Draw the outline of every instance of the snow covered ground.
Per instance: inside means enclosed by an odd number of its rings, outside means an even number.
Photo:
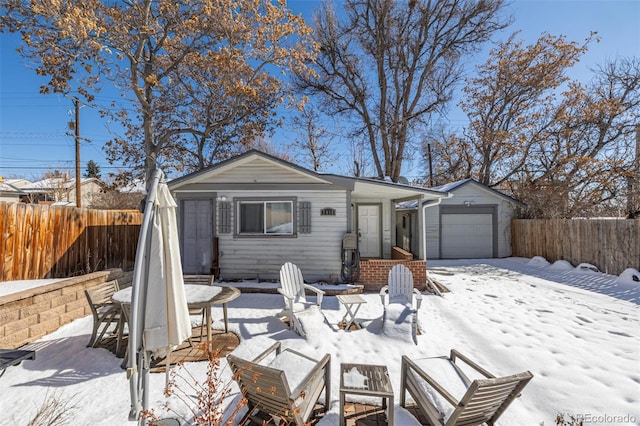
[[[337,425],[338,421],[339,364],[343,362],[384,364],[388,367],[396,394],[396,425],[417,425],[410,414],[397,405],[399,400],[401,355],[416,359],[446,355],[452,347],[458,349],[498,376],[529,370],[535,377],[498,422],[503,425],[525,426],[554,425],[558,413],[585,419],[585,424],[640,425],[640,283],[633,280],[633,269],[620,277],[590,271],[587,265],[579,269],[558,263],[551,266],[542,259],[499,259],[428,262],[434,277],[452,291],[441,297],[425,293],[419,315],[422,332],[416,345],[404,333],[383,333],[381,329],[383,308],[376,293],[363,294],[366,301],[357,316],[366,326],[361,330],[346,332],[335,326],[345,311],[335,297],[325,296],[323,310],[329,324],[318,325],[306,340],[289,331],[278,318],[283,306],[282,296],[244,293],[229,305],[230,326],[242,341],[238,353],[257,352],[272,339],[316,358],[330,352],[332,363],[331,408],[319,426]],[[36,359],[8,369],[0,381],[0,425],[24,425],[33,417],[47,396],[54,395],[74,408],[68,411],[74,425],[128,425],[129,389],[125,372],[120,368],[121,360],[106,350],[85,347],[91,331],[91,316],[73,322],[29,346],[38,350]],[[163,415],[165,374],[151,374],[151,408]],[[205,379],[206,362],[184,365],[194,377]],[[222,310],[214,307],[215,328],[222,328]],[[187,417],[188,409],[172,399],[169,404]],[[233,391],[227,402],[234,405],[238,399],[237,387],[233,384]],[[223,361],[223,376],[229,380],[230,374]]]

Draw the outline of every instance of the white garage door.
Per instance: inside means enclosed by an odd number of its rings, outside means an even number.
[[[442,258],[493,258],[493,216],[490,214],[443,214],[441,217],[441,236]]]

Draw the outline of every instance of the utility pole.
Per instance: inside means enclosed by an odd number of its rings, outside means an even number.
[[[429,142],[427,145],[428,157],[429,173],[429,177],[430,187],[434,186],[433,174],[432,161],[431,145]]]
[[[74,123],[75,131],[75,158],[76,180],[76,204],[77,208],[81,208],[81,187],[80,154],[80,126],[79,122],[80,118],[80,107],[79,100],[74,97],[73,101],[75,109],[75,119]]]

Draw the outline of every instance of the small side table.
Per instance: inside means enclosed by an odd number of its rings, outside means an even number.
[[[344,406],[346,394],[351,394],[378,397],[382,397],[382,405],[383,409],[388,407],[388,411],[387,418],[389,426],[393,426],[394,410],[394,394],[386,365],[381,365],[361,364],[341,363],[340,374],[340,388],[339,392],[340,404],[340,417],[339,426],[345,426]]]
[[[345,306],[346,312],[341,321],[346,323],[345,327],[345,331],[349,331],[350,327],[355,321],[357,313],[360,308],[362,304],[366,303],[366,301],[363,297],[358,294],[349,294],[345,295],[337,295],[336,297],[341,304]]]

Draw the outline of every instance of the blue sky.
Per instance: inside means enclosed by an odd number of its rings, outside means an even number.
[[[15,51],[20,37],[10,34],[0,34],[0,175],[6,178],[17,176],[35,180],[51,169],[68,169],[72,174],[75,166],[75,142],[67,125],[73,118],[73,101],[60,95],[39,95],[39,88],[44,82]],[[513,0],[507,9],[514,17],[514,24],[504,33],[504,37],[516,30],[521,30],[520,38],[533,43],[545,30],[555,35],[565,34],[569,40],[582,41],[593,31],[597,31],[602,41],[592,45],[579,64],[571,71],[570,76],[585,82],[590,76],[588,69],[619,56],[640,56],[640,0]],[[103,176],[117,168],[107,162],[102,146],[110,137],[108,128],[113,125],[100,118],[97,108],[82,107],[80,114],[80,135],[84,139],[81,145],[81,169],[84,174],[88,160],[92,160],[100,165]],[[289,0],[289,8],[309,19],[322,2],[316,0]],[[403,173],[406,177],[416,177],[422,173],[421,165],[407,161]],[[291,134],[286,129],[276,133],[272,140],[275,145],[286,143]],[[453,114],[448,121],[453,128],[464,126],[464,117]],[[111,100],[106,92],[97,96],[96,103],[106,105]],[[477,63],[485,63],[487,51],[475,57]],[[347,173],[338,163],[330,172]],[[334,0],[338,9],[340,0]]]

